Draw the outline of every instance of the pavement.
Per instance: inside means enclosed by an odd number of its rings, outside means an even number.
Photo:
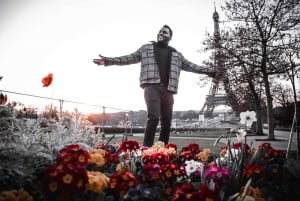
[[[261,144],[265,142],[268,143],[270,143],[273,148],[280,150],[287,151],[289,145],[289,150],[294,152],[297,151],[297,137],[296,132],[292,132],[292,135],[290,131],[285,131],[275,130],[274,132],[275,140],[270,140],[268,139],[267,130],[264,130],[264,134],[263,136],[253,135],[247,135],[246,139],[246,143],[252,147],[256,148]],[[234,138],[233,137],[233,141],[235,141],[238,139]]]
[[[297,137],[296,132],[292,132],[292,136],[290,131],[282,131],[276,130],[274,131],[275,139],[276,140],[269,140],[267,134],[268,131],[265,128],[264,132],[264,135],[260,136],[251,134],[247,135],[246,139],[246,143],[251,147],[256,148],[261,144],[265,142],[270,143],[273,148],[284,151],[285,152],[289,151],[289,153],[293,153],[293,155],[297,154],[297,151],[299,152],[297,148]],[[179,138],[190,139],[215,139],[222,135],[220,134],[221,133],[212,135],[203,133],[175,133],[177,134],[172,134],[171,133],[170,138],[176,138],[181,139]],[[227,138],[226,137],[222,138],[221,138],[220,142],[227,144]],[[233,135],[232,134],[231,142],[237,142],[237,138]],[[145,135],[141,133],[135,134],[134,132],[133,136],[142,136]],[[289,140],[290,142],[290,147],[289,144]],[[289,145],[289,149],[288,151],[288,147]]]
[[[296,132],[292,132],[292,136],[290,131],[283,131],[275,130],[274,132],[275,140],[270,140],[268,139],[267,130],[264,130],[264,135],[258,136],[260,135],[256,135],[250,134],[246,136],[246,143],[250,146],[256,148],[261,144],[265,142],[270,143],[273,148],[280,150],[287,151],[289,145],[289,150],[294,152],[297,151],[297,137]],[[209,139],[216,138],[220,136],[220,134],[217,136],[213,136],[202,134],[191,134],[185,133],[187,134],[178,134],[172,135],[169,137],[178,138],[176,137],[181,138],[181,137],[194,139],[200,138]],[[233,142],[237,142],[237,139],[233,133],[231,140]],[[220,142],[227,143],[227,138],[225,137],[220,140]],[[290,142],[290,147],[289,144],[289,140]]]

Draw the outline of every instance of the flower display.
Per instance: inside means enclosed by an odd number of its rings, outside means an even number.
[[[274,149],[270,143],[263,143],[256,149],[252,148],[242,140],[222,147],[219,154],[213,154],[209,148],[200,149],[200,144],[191,143],[184,147],[179,152],[174,144],[155,143],[152,147],[142,147],[135,140],[123,141],[119,146],[100,145],[88,150],[77,144],[71,144],[62,148],[56,155],[55,164],[47,166],[43,171],[42,179],[47,197],[54,200],[58,199],[79,201],[83,199],[88,200],[106,200],[135,201],[139,200],[160,201],[179,201],[183,200],[190,201],[198,200],[202,201],[228,201],[251,200],[265,201],[267,196],[282,184],[276,181],[289,181],[294,178],[289,174],[284,174],[284,155],[282,151]],[[0,199],[9,200],[10,193],[0,193]],[[31,201],[28,194],[28,201]]]
[[[122,201],[137,201],[141,200],[158,201],[230,201],[253,200],[257,201],[280,200],[292,201],[296,193],[291,193],[293,188],[290,184],[297,186],[299,182],[296,177],[286,170],[284,152],[276,149],[269,143],[262,142],[257,148],[249,146],[243,138],[247,134],[241,129],[229,132],[235,132],[236,136],[228,136],[226,146],[219,146],[219,152],[215,153],[210,149],[193,142],[183,145],[178,149],[177,145],[158,142],[150,147],[141,146],[136,140],[125,140],[120,143],[96,143],[92,146],[84,146],[78,143],[67,144],[53,154],[53,160],[41,169],[41,174],[37,177],[35,182],[40,181],[44,187],[38,191],[47,200],[80,201],[84,200],[99,201],[117,200]],[[12,197],[17,195],[16,191],[8,192],[0,193],[0,200],[23,200],[20,198],[16,199]],[[22,199],[30,201],[38,193],[33,191]],[[237,142],[233,143],[231,137],[237,137]],[[214,144],[221,143],[218,139]]]

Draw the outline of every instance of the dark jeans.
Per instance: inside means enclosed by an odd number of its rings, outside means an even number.
[[[162,141],[166,144],[168,143],[169,139],[171,123],[172,118],[173,106],[174,102],[173,93],[169,92],[165,86],[161,85],[150,85],[145,87],[144,92],[144,96],[147,108],[147,116],[148,118],[145,133],[143,145],[146,146],[152,146],[154,142],[157,126],[160,119],[161,127],[158,141]]]

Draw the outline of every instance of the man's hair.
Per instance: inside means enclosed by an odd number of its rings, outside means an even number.
[[[167,25],[166,24],[162,27],[165,28],[169,29],[170,33],[170,38],[171,36],[170,40],[172,38],[173,32],[171,28]]]

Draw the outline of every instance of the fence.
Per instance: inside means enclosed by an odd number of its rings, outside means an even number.
[[[123,109],[112,107],[99,105],[86,103],[71,100],[57,99],[59,98],[48,97],[36,95],[23,93],[11,91],[5,90],[0,89],[0,92],[5,93],[18,95],[30,97],[49,100],[51,101],[51,104],[53,104],[53,101],[57,101],[59,104],[59,109],[61,113],[63,111],[63,107],[64,103],[69,103],[74,104],[78,106],[79,105],[89,106],[90,107],[101,108],[104,114],[107,109],[117,111],[129,112],[132,110]]]

